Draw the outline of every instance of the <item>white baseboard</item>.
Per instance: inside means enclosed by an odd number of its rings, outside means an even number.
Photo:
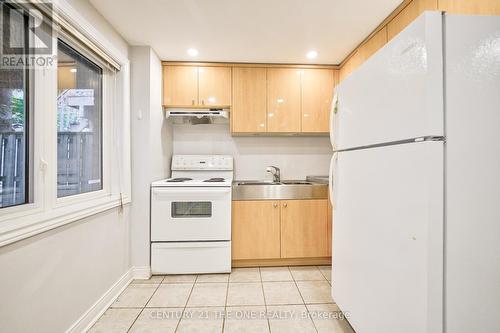
[[[133,273],[133,268],[131,268],[98,300],[65,332],[68,333],[77,333],[84,332],[88,331],[91,327],[97,320],[109,307],[129,284],[132,280],[134,278]]]
[[[90,309],[85,312],[65,333],[79,333],[88,331],[92,326],[110,306],[127,286],[128,286],[133,279],[149,279],[151,275],[151,270],[150,266],[142,266],[138,267],[133,267],[126,272],[98,301],[92,305]]]
[[[149,279],[151,276],[151,267],[149,266],[136,266],[132,268],[132,274],[134,279]]]

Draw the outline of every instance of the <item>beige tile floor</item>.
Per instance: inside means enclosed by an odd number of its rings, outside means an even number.
[[[270,332],[274,333],[305,332],[354,333],[331,298],[331,266],[305,266],[294,267],[236,268],[229,274],[181,275],[155,276],[148,280],[134,280],[94,325],[89,332],[96,333],[147,332],[151,333],[186,332]]]

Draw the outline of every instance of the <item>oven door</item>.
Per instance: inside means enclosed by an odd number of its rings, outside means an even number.
[[[159,242],[180,241],[230,240],[231,232],[231,187],[208,187],[204,188],[174,187],[164,187],[162,188],[152,188],[151,201],[151,240]]]

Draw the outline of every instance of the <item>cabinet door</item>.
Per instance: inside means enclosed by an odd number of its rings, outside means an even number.
[[[198,68],[194,66],[163,66],[163,105],[170,106],[192,106],[197,104],[198,98]]]
[[[232,78],[233,96],[231,112],[232,132],[237,133],[266,132],[266,68],[238,68],[236,67],[232,69]]]
[[[328,257],[327,234],[327,198],[320,200],[291,200],[281,201],[281,258],[287,258],[312,257]]]
[[[387,44],[387,28],[388,27],[384,26],[368,40],[362,45],[361,45],[359,49],[361,61],[364,62],[369,59],[369,58],[386,44]]]
[[[267,259],[280,258],[280,210],[279,201],[232,201],[232,260],[249,259]]]
[[[339,81],[341,82],[346,78],[356,69],[362,64],[362,53],[361,53],[358,48],[351,57],[344,63],[339,72]]]
[[[231,105],[231,67],[199,67],[199,105],[227,106]]]
[[[334,86],[334,74],[333,70],[323,69],[304,69],[302,72],[302,105],[301,109],[302,121],[301,127],[302,132],[317,133],[329,133],[329,118]]]
[[[300,101],[301,79],[301,71],[297,69],[273,69],[267,69],[267,131],[275,133],[284,132],[300,132],[301,126],[301,105]]]
[[[387,36],[388,40],[390,40],[403,30],[412,22],[422,13],[427,10],[436,10],[438,5],[436,0],[413,0],[395,17],[387,24]]]
[[[500,15],[500,2],[497,0],[471,0],[467,1],[447,0],[439,0],[439,10],[445,11],[449,13],[457,14],[492,15]]]

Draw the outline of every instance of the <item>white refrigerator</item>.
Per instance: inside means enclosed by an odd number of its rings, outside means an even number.
[[[450,15],[439,12],[426,12],[380,50],[337,87],[331,119],[331,138],[334,151],[330,174],[332,203],[334,207],[332,296],[357,333],[424,333],[500,332],[500,17]]]

